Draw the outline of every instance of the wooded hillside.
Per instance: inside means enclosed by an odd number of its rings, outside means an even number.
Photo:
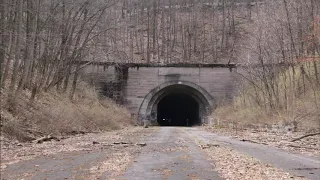
[[[0,30],[1,34],[0,45],[0,82],[9,110],[15,110],[16,102],[24,89],[32,92],[27,96],[32,102],[39,92],[56,89],[61,93],[68,93],[69,99],[73,98],[78,80],[79,69],[86,66],[76,62],[83,60],[96,61],[154,63],[239,63],[243,65],[244,72],[239,72],[243,79],[238,81],[252,85],[255,103],[270,110],[281,108],[288,108],[291,102],[291,96],[299,95],[302,89],[305,94],[310,89],[316,92],[319,87],[320,21],[320,2],[316,0],[277,0],[273,1],[251,0],[149,0],[78,0],[74,1],[62,0],[1,0],[0,9]],[[317,93],[311,93],[319,105]],[[280,62],[286,66],[279,66]]]

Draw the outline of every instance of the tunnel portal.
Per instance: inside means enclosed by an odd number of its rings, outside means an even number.
[[[212,109],[214,100],[208,92],[204,89],[198,85],[190,82],[184,81],[172,81],[161,84],[149,92],[145,97],[139,109],[138,121],[143,122],[149,121],[150,125],[171,126],[189,126],[200,125],[207,122],[207,118],[210,114]]]
[[[157,121],[160,126],[191,126],[195,125],[200,124],[199,119],[199,103],[192,97],[184,93],[173,93],[166,96],[160,100],[157,106]]]

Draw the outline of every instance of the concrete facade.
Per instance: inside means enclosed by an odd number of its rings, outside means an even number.
[[[212,112],[217,105],[223,101],[230,100],[235,94],[236,89],[235,85],[236,77],[235,69],[231,69],[223,67],[160,67],[120,68],[113,66],[107,67],[95,65],[91,65],[82,70],[82,78],[90,82],[94,83],[101,94],[111,97],[128,108],[132,115],[136,116],[139,122],[143,119],[147,119],[154,122],[157,114],[156,105],[162,98],[171,93],[184,93],[194,98],[198,103],[200,107],[199,112],[202,124],[206,122],[206,116]]]

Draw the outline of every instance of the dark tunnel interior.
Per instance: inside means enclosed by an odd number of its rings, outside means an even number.
[[[160,100],[157,107],[157,120],[159,125],[162,126],[191,126],[199,124],[199,104],[195,99],[188,95],[183,93],[172,93]]]

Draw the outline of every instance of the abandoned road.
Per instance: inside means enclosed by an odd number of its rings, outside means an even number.
[[[123,178],[126,179],[164,179],[172,179],[176,180],[187,179],[221,179],[218,174],[219,173],[214,172],[211,163],[207,159],[204,153],[200,151],[194,139],[188,135],[184,128],[170,127],[161,127],[159,131],[154,136],[147,140],[147,144],[151,145],[149,151],[141,154],[136,160],[137,162],[132,165],[124,174]]]
[[[302,155],[288,153],[278,149],[259,144],[247,142],[243,142],[229,137],[221,136],[195,128],[183,127],[153,127],[146,129],[141,129],[140,136],[129,136],[121,141],[127,140],[131,142],[143,142],[147,145],[136,146],[125,143],[123,146],[116,148],[103,143],[96,143],[98,148],[93,150],[64,152],[48,156],[40,156],[29,160],[8,164],[7,167],[1,170],[1,179],[131,179],[144,179],[148,180],[167,179],[177,180],[186,179],[194,180],[199,179],[215,179],[213,180],[225,179],[223,175],[218,171],[220,163],[215,162],[215,159],[209,158],[206,150],[210,149],[214,150],[221,147],[230,149],[235,152],[243,154],[248,157],[256,159],[261,163],[267,164],[282,172],[290,174],[290,178],[319,180],[320,174],[320,162],[319,158]],[[233,165],[238,162],[226,162]],[[121,167],[118,173],[115,173],[118,167]],[[252,179],[260,179],[257,177],[252,177]],[[239,177],[233,179],[242,179]]]

